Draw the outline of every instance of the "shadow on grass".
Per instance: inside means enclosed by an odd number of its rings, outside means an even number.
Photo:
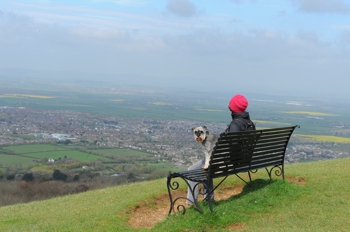
[[[249,181],[250,187],[249,185],[245,185],[245,186],[240,194],[230,197],[227,201],[235,199],[238,199],[246,195],[246,194],[254,192],[262,189],[265,188],[270,185],[276,182],[278,180],[269,180],[261,179],[257,179],[250,182]]]
[[[283,204],[288,204],[297,199],[299,199],[308,189],[303,186],[280,179],[269,180],[263,179],[257,179],[250,182],[250,187],[249,185],[245,185],[241,193],[232,196],[226,200],[223,200],[214,202],[214,207],[220,207],[229,204],[236,207],[241,207],[242,204],[246,204],[251,207],[252,205],[262,207],[267,207],[276,206]]]
[[[217,200],[212,201],[213,206],[213,210],[216,206],[219,206],[228,202],[236,201],[241,198],[243,198],[248,194],[252,194],[257,191],[260,191],[274,184],[275,183],[280,181],[276,180],[269,180],[261,179],[257,179],[250,182],[249,181],[249,185],[245,185],[240,193],[236,195],[234,195],[230,197],[225,200],[221,200],[215,201]],[[209,207],[209,203],[207,201],[203,201],[199,203],[203,209],[204,208]],[[195,210],[194,206],[192,210]],[[189,208],[192,209],[192,207]]]

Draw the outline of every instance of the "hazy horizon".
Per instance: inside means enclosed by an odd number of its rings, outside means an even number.
[[[189,91],[220,91],[240,93],[283,94],[310,97],[344,98],[348,93],[350,66],[350,0],[317,1],[312,0],[229,0],[218,2],[194,0],[170,0],[158,1],[136,0],[77,1],[3,0],[0,7],[0,78],[10,78],[14,76],[47,78],[90,79],[119,82],[121,85],[128,84],[151,86],[168,89],[179,88]]]

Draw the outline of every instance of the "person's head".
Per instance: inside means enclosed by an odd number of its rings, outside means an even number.
[[[248,101],[247,100],[243,95],[239,94],[235,95],[234,95],[229,102],[228,107],[232,113],[240,113],[245,112],[246,109],[248,105]]]

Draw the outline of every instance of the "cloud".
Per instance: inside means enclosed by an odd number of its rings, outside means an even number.
[[[73,28],[71,29],[71,33],[83,37],[94,37],[98,39],[112,39],[117,42],[123,42],[128,41],[130,36],[128,32],[122,31],[116,29],[110,28],[98,28],[93,30],[89,28],[80,27],[78,28]]]
[[[180,16],[186,17],[190,17],[195,15],[196,13],[196,7],[194,4],[187,0],[168,0],[167,7],[168,10],[173,13]]]
[[[347,51],[350,56],[350,30],[346,30],[348,31],[344,31],[341,36],[341,41],[345,43],[348,48],[348,51]]]
[[[233,2],[237,4],[239,4],[245,1],[243,0],[231,0],[231,2]],[[258,0],[250,0],[250,2],[254,3],[258,2]]]
[[[283,10],[279,11],[279,16],[281,16],[282,17],[287,15],[287,14],[286,10]]]
[[[132,7],[142,6],[147,4],[149,3],[145,0],[95,0],[94,2],[100,3],[101,2],[112,3],[117,5],[126,6],[134,6]]]
[[[279,61],[289,59],[303,61],[309,59],[316,60],[320,57],[325,57],[330,44],[322,42],[318,37],[316,33],[300,30],[294,35],[289,35],[285,33],[275,31],[251,29],[249,32],[245,33],[236,32],[227,34],[219,31],[221,30],[199,30],[195,32],[183,35],[168,35],[163,37],[164,44],[175,53],[179,53],[186,54],[190,56],[198,56],[210,58],[216,56],[226,59],[236,60],[238,62],[248,62],[252,61],[256,62]]]
[[[0,10],[0,46],[1,54],[7,54],[0,57],[0,68],[17,67],[42,70],[74,70],[89,73],[106,73],[116,77],[128,74],[138,77],[137,82],[144,76],[144,82],[152,82],[151,75],[157,83],[176,82],[183,85],[211,89],[216,85],[221,89],[227,87],[230,91],[234,89],[252,88],[276,91],[276,89],[304,92],[312,91],[346,93],[350,82],[347,76],[350,71],[350,29],[344,20],[327,22],[337,31],[343,31],[340,37],[335,38],[326,43],[321,33],[312,27],[304,27],[311,21],[296,20],[297,26],[291,30],[254,26],[241,27],[243,22],[220,24],[218,22],[227,22],[235,16],[229,14],[211,15],[200,15],[195,5],[190,2],[195,0],[170,0],[166,2],[169,12],[183,17],[172,17],[152,11],[142,14],[122,10],[121,7],[109,10],[60,5],[33,6],[14,11]],[[283,21],[292,20],[291,8],[279,12]],[[300,9],[317,1],[289,0],[299,4]],[[344,3],[336,0],[327,2],[319,0],[320,6],[324,7],[337,3]],[[231,5],[238,1],[231,0]],[[337,18],[330,14],[329,18]],[[317,17],[311,17],[318,22]],[[181,77],[186,79],[178,81]],[[276,8],[276,13],[281,8]]]
[[[179,76],[194,76],[201,77],[204,83],[209,83],[214,80],[222,85],[226,83],[234,83],[234,88],[247,88],[246,82],[250,83],[252,88],[260,88],[269,89],[275,91],[274,86],[268,83],[283,83],[282,85],[296,91],[306,91],[315,84],[315,77],[319,83],[325,83],[321,88],[321,84],[317,90],[324,91],[332,84],[330,76],[334,76],[333,81],[345,80],[346,72],[350,70],[345,64],[343,51],[335,50],[331,45],[324,42],[320,39],[316,33],[300,30],[294,34],[288,34],[281,32],[266,30],[250,30],[249,33],[241,33],[237,32],[228,34],[222,33],[218,30],[206,31],[202,30],[191,34],[171,36],[171,35],[164,37],[163,40],[166,47],[172,54],[172,59],[178,58],[173,63],[182,68],[176,71],[173,67],[167,68],[173,70],[171,74]],[[164,57],[165,63],[170,63],[168,58]]]
[[[346,14],[350,14],[350,4],[348,4],[343,0],[292,0],[292,2],[296,4],[298,6],[299,10],[304,12],[319,13],[331,13]]]

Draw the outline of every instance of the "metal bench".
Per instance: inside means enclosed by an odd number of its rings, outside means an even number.
[[[175,204],[177,211],[182,211],[185,215],[186,207],[178,200],[188,200],[186,196],[180,196],[174,197],[173,192],[179,189],[180,185],[177,178],[181,178],[186,183],[190,190],[192,195],[194,195],[194,189],[199,188],[199,193],[203,195],[209,195],[223,183],[228,176],[235,175],[249,185],[250,184],[237,174],[247,172],[249,177],[249,181],[251,181],[251,173],[255,173],[259,169],[264,168],[267,172],[270,179],[273,172],[277,176],[282,176],[284,180],[284,162],[286,149],[291,136],[294,130],[300,126],[296,126],[240,132],[222,133],[219,138],[214,148],[211,156],[210,165],[207,170],[200,169],[173,173],[169,172],[167,179],[167,186],[170,202],[170,207],[168,215],[175,211]],[[222,178],[218,184],[209,189],[209,179]],[[204,212],[199,205],[196,198],[192,204],[202,213]],[[193,189],[189,185],[188,181],[197,182]],[[208,201],[210,209],[213,212],[211,199],[203,199]],[[201,183],[202,187],[198,187]]]

